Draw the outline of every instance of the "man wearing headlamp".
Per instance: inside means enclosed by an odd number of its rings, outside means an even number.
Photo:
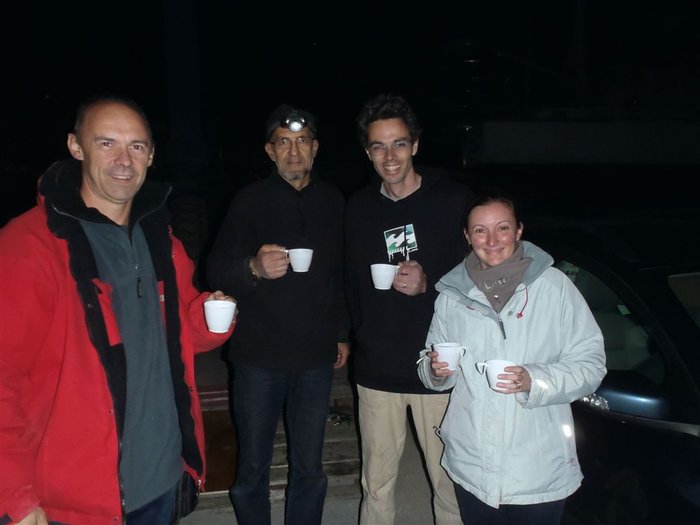
[[[208,261],[208,282],[220,284],[222,290],[236,290],[240,313],[247,327],[229,347],[229,359],[232,364],[232,404],[239,449],[235,482],[230,492],[238,524],[270,524],[269,476],[275,432],[283,410],[286,421],[290,470],[285,513],[286,524],[320,524],[327,483],[322,464],[324,434],[334,368],[344,367],[349,351],[348,339],[349,322],[345,304],[341,267],[343,196],[337,188],[319,179],[312,167],[318,151],[316,120],[310,112],[283,105],[271,113],[266,125],[265,151],[274,164],[271,176],[242,188],[233,199]],[[309,272],[299,273],[290,271],[286,248],[313,248],[313,258]]]

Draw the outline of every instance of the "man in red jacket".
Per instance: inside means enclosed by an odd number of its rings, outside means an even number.
[[[204,476],[203,428],[194,374],[194,354],[221,346],[231,333],[218,334],[207,331],[202,304],[211,299],[232,299],[221,292],[199,292],[193,285],[193,265],[180,242],[170,233],[166,203],[169,187],[146,181],[146,173],[153,160],[154,147],[149,124],[142,110],[134,102],[115,97],[89,100],[79,108],[74,131],[68,134],[68,148],[73,159],[53,164],[39,181],[38,205],[10,222],[0,233],[0,524],[30,525],[169,524],[172,519],[176,490],[185,471],[201,486]]]

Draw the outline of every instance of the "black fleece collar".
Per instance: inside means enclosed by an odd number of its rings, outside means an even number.
[[[82,180],[81,163],[73,158],[67,160],[55,162],[42,176],[39,183],[39,194],[44,198],[47,209],[53,209],[58,213],[93,222],[112,222],[96,209],[86,207],[80,195],[80,189]],[[171,190],[169,185],[146,180],[134,199],[131,210],[130,226],[137,223],[144,216],[164,206]]]

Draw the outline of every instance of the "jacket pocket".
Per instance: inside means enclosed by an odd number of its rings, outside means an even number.
[[[121,337],[113,308],[112,301],[113,289],[111,285],[93,278],[93,283],[95,287],[106,329],[110,346],[114,346],[122,343]]]

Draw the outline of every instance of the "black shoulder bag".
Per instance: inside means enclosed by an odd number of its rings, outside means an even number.
[[[186,472],[184,472],[177,487],[175,502],[171,524],[174,525],[178,523],[180,519],[192,513],[197,507],[199,495],[199,484]]]

